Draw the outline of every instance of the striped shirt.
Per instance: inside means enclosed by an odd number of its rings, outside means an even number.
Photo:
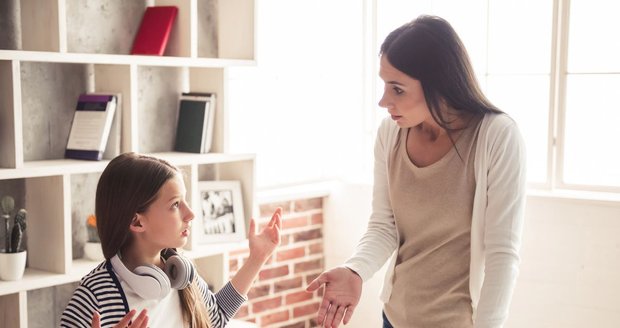
[[[92,316],[95,311],[99,312],[101,319],[101,328],[112,327],[120,321],[130,310],[125,294],[109,260],[100,264],[88,274],[82,278],[80,282],[62,315],[60,325],[62,327],[91,327]],[[219,292],[215,294],[209,291],[207,283],[198,275],[198,288],[205,301],[211,323],[211,328],[223,328],[247,299],[238,293],[229,281]]]

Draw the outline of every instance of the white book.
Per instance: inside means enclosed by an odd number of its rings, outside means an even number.
[[[116,97],[113,95],[98,95],[82,94],[79,97],[70,132],[65,153],[65,157],[70,158],[94,160],[101,160],[109,135],[117,105]]]

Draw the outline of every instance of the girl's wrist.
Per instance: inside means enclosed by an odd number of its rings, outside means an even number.
[[[255,253],[250,252],[249,256],[248,257],[248,262],[262,266],[267,260],[270,256],[272,254],[264,254],[258,255]]]

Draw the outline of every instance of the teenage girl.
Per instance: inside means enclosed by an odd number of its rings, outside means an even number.
[[[254,220],[250,220],[249,239],[250,256],[233,278],[217,293],[212,293],[205,282],[196,272],[191,262],[175,251],[186,244],[194,214],[185,200],[186,190],[181,172],[171,164],[161,159],[134,153],[124,153],[112,160],[103,172],[99,180],[96,193],[96,207],[97,227],[106,260],[82,279],[62,315],[61,327],[171,327],[210,328],[225,327],[230,319],[247,299],[246,295],[259,270],[280,242],[281,209],[276,210],[269,223],[260,233],[256,234]]]

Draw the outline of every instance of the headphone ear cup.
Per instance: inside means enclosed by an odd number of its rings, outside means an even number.
[[[169,293],[171,289],[171,283],[169,279],[165,273],[159,267],[152,265],[144,265],[135,268],[133,272],[138,275],[144,277],[149,277],[156,281],[159,285],[158,288],[147,288],[147,286],[139,286],[139,290],[145,290],[145,293],[149,293],[153,297],[144,297],[150,299],[161,299]],[[151,292],[146,290],[151,289]]]
[[[194,270],[193,266],[189,260],[179,255],[175,255],[170,257],[166,260],[165,267],[165,273],[170,280],[171,287],[175,289],[181,290],[187,288],[194,278]]]

